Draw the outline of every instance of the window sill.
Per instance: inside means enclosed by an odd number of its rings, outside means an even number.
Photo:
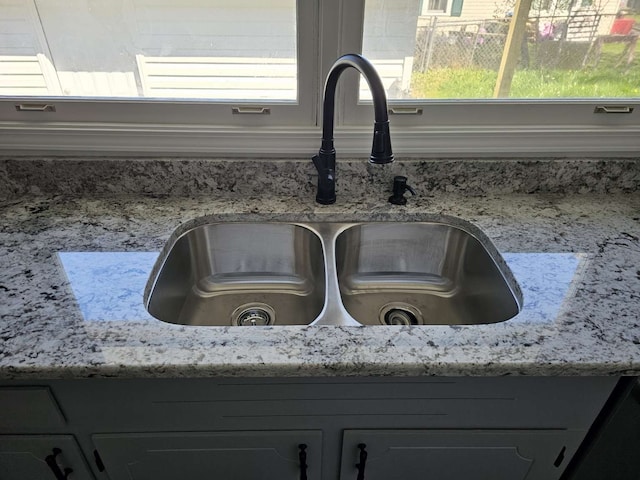
[[[316,127],[235,127],[105,124],[43,123],[26,125],[22,123],[0,122],[0,155],[29,155],[38,154],[80,156],[103,155],[193,156],[212,155],[227,157],[295,157],[312,155],[320,147],[321,131]],[[499,125],[483,127],[395,127],[391,124],[392,140],[396,156],[411,157],[493,157],[518,156],[535,157],[596,155],[600,157],[637,157],[640,153],[640,126],[567,126],[545,125],[518,127]],[[367,127],[343,127],[336,130],[335,141],[339,156],[366,156],[371,145],[372,129]]]

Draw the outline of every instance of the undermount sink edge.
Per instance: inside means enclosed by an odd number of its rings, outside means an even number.
[[[221,221],[215,218],[195,219],[177,228],[163,249],[151,273],[144,295],[145,306],[151,315],[164,322],[185,325],[227,326],[238,325],[332,325],[336,326],[389,325],[466,325],[495,323],[508,320],[519,313],[522,303],[521,290],[503,258],[487,236],[472,224],[456,217],[432,216],[414,221],[365,221],[359,222],[264,220],[249,215],[245,220]]]

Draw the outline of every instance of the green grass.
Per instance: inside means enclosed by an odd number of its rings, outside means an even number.
[[[519,69],[514,75],[510,94],[510,98],[568,98],[591,97],[640,97],[640,59],[636,58],[628,70],[625,64],[615,66],[624,47],[622,44],[606,44],[603,48],[601,59],[597,67],[588,67],[577,70],[570,70],[557,68]],[[418,98],[448,98],[463,99],[492,98],[497,75],[496,71],[477,68],[437,68],[424,73],[414,73],[412,87],[413,97]]]

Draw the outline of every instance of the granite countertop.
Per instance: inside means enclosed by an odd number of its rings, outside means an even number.
[[[342,195],[335,206],[318,206],[309,195],[248,195],[164,196],[117,192],[106,195],[53,194],[39,187],[0,200],[0,378],[171,377],[210,376],[439,375],[640,375],[640,192],[486,193],[470,197],[460,192],[434,192],[412,198],[406,207],[389,206],[379,192]],[[252,327],[200,327],[165,324],[150,317],[142,306],[142,293],[156,257],[173,231],[182,224],[204,216],[203,221],[273,220],[318,221],[419,221],[436,215],[456,216],[481,228],[503,255],[524,292],[524,309],[514,319],[498,324],[468,326],[366,327],[302,326]]]

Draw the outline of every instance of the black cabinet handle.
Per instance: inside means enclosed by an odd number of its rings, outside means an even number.
[[[57,463],[56,457],[63,452],[58,448],[53,448],[52,453],[45,458],[45,461],[55,476],[56,480],[66,480],[73,471],[71,468],[66,468],[62,471]]]
[[[300,476],[300,480],[307,480],[307,465],[306,461],[307,457],[306,451],[307,445],[305,444],[301,444],[298,446],[299,450],[299,456]]]
[[[359,462],[356,466],[358,470],[357,480],[365,480],[365,470],[367,457],[368,455],[366,449],[366,444],[360,443],[358,447],[360,451],[359,458]]]

